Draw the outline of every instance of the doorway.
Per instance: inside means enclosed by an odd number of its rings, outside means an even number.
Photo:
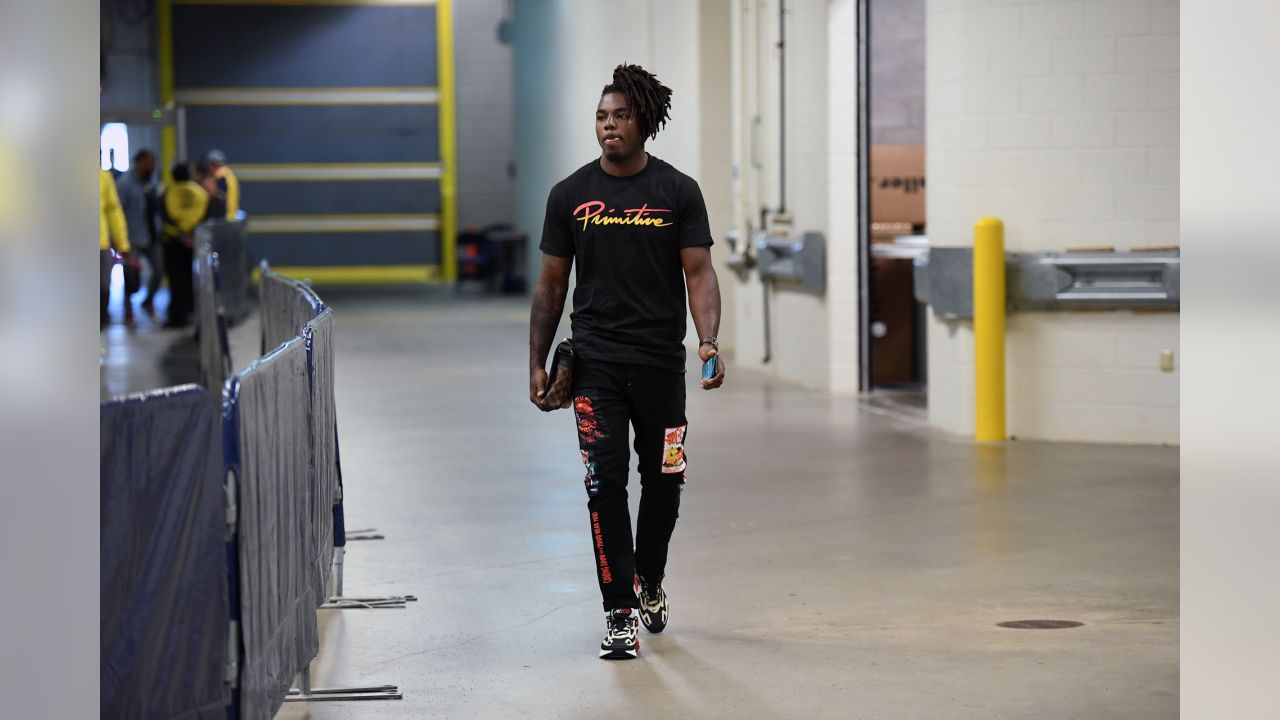
[[[859,137],[863,189],[859,254],[862,262],[861,343],[861,389],[919,410],[925,409],[927,383],[926,306],[915,299],[914,265],[928,251],[925,205],[925,14],[926,0],[859,0],[860,104],[862,108]]]

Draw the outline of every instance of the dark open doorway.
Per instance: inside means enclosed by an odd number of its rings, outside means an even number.
[[[860,330],[861,334],[860,385],[863,391],[882,391],[912,406],[924,407],[927,376],[925,306],[914,299],[914,260],[927,252],[925,205],[925,0],[859,0],[859,147],[861,182],[860,252],[862,288]]]

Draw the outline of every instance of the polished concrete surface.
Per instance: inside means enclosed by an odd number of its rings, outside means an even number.
[[[169,297],[167,286],[158,292],[153,313],[144,312],[139,306],[142,293],[133,297],[134,316],[132,325],[125,324],[122,276],[117,273],[109,306],[110,323],[101,331],[100,376],[100,399],[105,399],[165,387],[199,382],[198,349],[194,326],[178,329],[163,328]],[[260,349],[259,329],[256,311],[237,327],[231,328],[228,335],[231,354],[237,370],[242,368],[258,356]]]
[[[322,650],[313,666],[314,686],[398,683],[405,694],[401,701],[286,704],[279,718],[997,718],[1166,719],[1178,714],[1178,454],[1175,448],[1031,443],[984,447],[927,429],[916,414],[800,389],[730,368],[725,389],[690,392],[689,474],[666,583],[672,604],[671,626],[661,637],[643,634],[640,660],[609,663],[595,657],[604,626],[593,571],[580,461],[570,412],[542,414],[527,402],[526,302],[452,297],[432,292],[344,293],[320,289],[337,314],[337,400],[349,528],[376,527],[387,539],[350,543],[346,568],[347,595],[414,594],[421,599],[404,610],[321,610]],[[1075,630],[1012,630],[995,624],[1021,618],[1083,621]],[[248,348],[257,331],[246,325],[232,334]]]

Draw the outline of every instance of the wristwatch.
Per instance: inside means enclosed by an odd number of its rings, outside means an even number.
[[[716,337],[707,337],[700,340],[700,345],[705,344],[710,344],[718,353],[718,342]]]

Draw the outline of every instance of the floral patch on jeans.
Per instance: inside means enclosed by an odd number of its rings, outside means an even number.
[[[686,465],[684,442],[687,428],[687,424],[674,428],[669,428],[665,430],[661,472],[665,474],[681,473],[685,471]]]
[[[599,493],[599,479],[596,474],[596,463],[588,450],[581,450],[581,455],[583,463],[586,469],[586,474],[584,482],[589,496],[594,497]]]
[[[577,422],[580,445],[584,447],[595,443],[606,435],[595,412],[592,398],[587,395],[580,395],[574,398],[573,405]]]

